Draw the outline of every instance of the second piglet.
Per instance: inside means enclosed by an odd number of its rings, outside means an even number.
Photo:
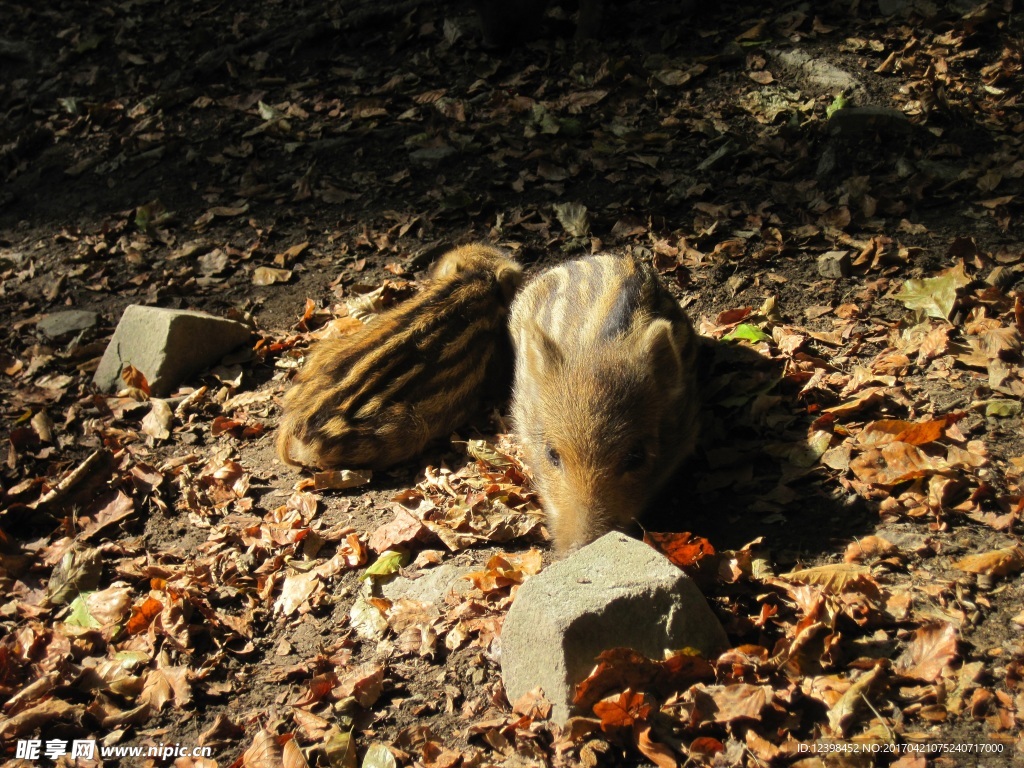
[[[598,255],[565,263],[540,274],[523,289],[512,305],[510,329],[516,355],[512,417],[550,522],[556,547],[562,554],[590,542],[606,532],[631,525],[685,457],[693,452],[699,427],[695,363],[698,339],[685,313],[662,284],[653,269],[629,257]]]

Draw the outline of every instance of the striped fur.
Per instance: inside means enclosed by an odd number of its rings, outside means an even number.
[[[512,417],[550,521],[556,546],[561,553],[580,547],[609,531],[629,526],[679,465],[694,450],[698,429],[695,361],[698,341],[689,320],[651,268],[626,257],[600,255],[569,262],[548,270],[527,284],[512,304],[510,327],[516,358]]]
[[[452,250],[440,260],[425,291],[387,312],[353,335],[317,342],[285,399],[277,446],[280,459],[292,465],[322,468],[338,466],[384,468],[417,456],[433,438],[445,436],[469,419],[479,407],[490,374],[507,354],[507,309],[521,281],[521,267],[503,251],[479,243]]]

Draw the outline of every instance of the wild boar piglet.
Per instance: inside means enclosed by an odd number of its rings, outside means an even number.
[[[651,268],[629,257],[598,255],[557,265],[526,284],[511,306],[510,329],[515,355],[512,418],[547,515],[556,547],[563,554],[596,539],[608,531],[630,526],[682,461],[693,452],[698,432],[698,405],[695,363],[698,339],[687,316]]]
[[[417,456],[432,439],[446,436],[475,415],[497,369],[508,355],[507,310],[523,278],[521,267],[504,251],[480,243],[454,249],[439,260],[424,291],[386,312],[359,331],[346,337],[321,339],[312,346],[308,359],[285,398],[277,445],[279,457],[288,464],[313,468],[344,467],[386,468]]]

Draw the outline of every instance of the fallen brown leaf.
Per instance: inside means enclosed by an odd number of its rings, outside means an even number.
[[[1024,548],[1016,546],[988,552],[970,555],[954,563],[954,567],[971,573],[998,576],[1004,576],[1024,570]]]
[[[925,625],[916,630],[910,643],[894,665],[894,671],[907,677],[912,677],[928,682],[936,681],[944,667],[957,657],[957,632],[954,624],[947,622],[938,622]]]

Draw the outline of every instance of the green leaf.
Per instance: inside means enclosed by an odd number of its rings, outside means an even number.
[[[726,341],[743,340],[754,342],[768,341],[772,338],[756,326],[751,324],[744,323],[739,325],[729,333],[722,337]]]
[[[948,321],[957,299],[957,291],[970,283],[971,279],[965,272],[964,266],[961,261],[955,266],[944,271],[935,277],[906,281],[894,297],[910,310],[923,310],[927,316]]]
[[[1022,411],[1022,407],[1020,402],[1013,400],[1001,399],[989,400],[986,404],[985,412],[986,417],[1003,418],[1011,418],[1020,416]]]
[[[136,209],[135,224],[138,229],[143,232],[148,232],[150,228],[152,220],[151,211],[148,206],[141,206]]]
[[[92,592],[79,594],[71,603],[69,616],[65,619],[65,623],[74,626],[78,626],[84,628],[99,628],[103,625],[93,617],[89,610],[87,602],[87,598]]]
[[[827,108],[826,113],[827,118],[831,118],[834,113],[849,106],[849,101],[843,94],[839,94]]]
[[[409,558],[408,552],[401,550],[387,550],[381,554],[375,562],[366,569],[360,579],[364,580],[371,577],[383,577],[391,575],[395,573],[408,562]]]

